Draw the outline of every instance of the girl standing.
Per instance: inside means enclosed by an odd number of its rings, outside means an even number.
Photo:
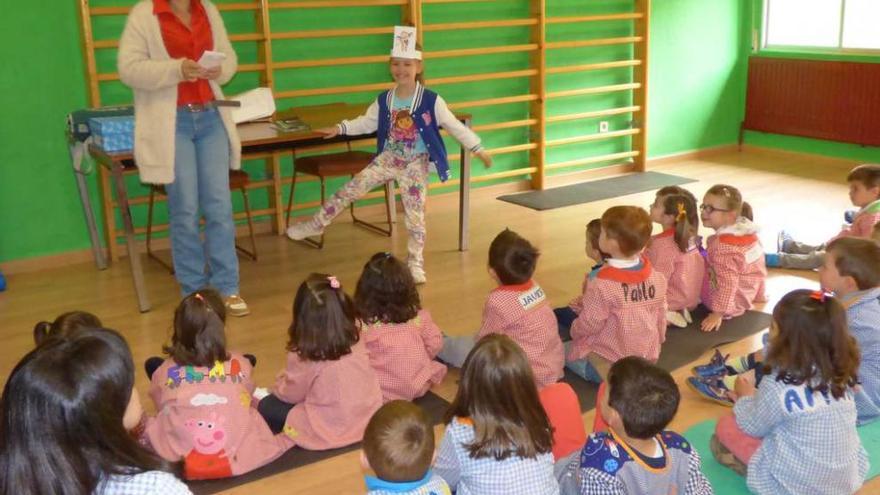
[[[391,90],[381,93],[370,106],[365,114],[353,120],[346,120],[332,128],[316,129],[328,139],[340,135],[356,135],[377,132],[377,155],[372,163],[333,195],[310,220],[293,225],[287,231],[287,236],[294,240],[320,235],[326,226],[351,203],[378,185],[394,180],[398,182],[405,213],[405,224],[409,234],[407,263],[417,284],[426,283],[423,254],[426,232],[424,215],[430,164],[435,166],[441,181],[449,179],[449,168],[445,146],[440,135],[440,126],[489,166],[493,161],[480,144],[480,138],[456,119],[441,96],[423,87],[423,71],[422,54],[415,46],[415,29],[396,27],[394,47],[391,54],[390,70],[396,86]]]

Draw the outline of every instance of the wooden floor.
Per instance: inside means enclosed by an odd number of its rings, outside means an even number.
[[[454,194],[430,198],[426,258],[428,284],[421,289],[423,303],[446,334],[465,334],[477,330],[486,293],[494,287],[486,271],[488,244],[499,231],[508,226],[534,242],[542,252],[536,276],[555,306],[563,305],[580,290],[583,273],[591,264],[583,255],[583,225],[612,205],[631,204],[647,207],[654,199],[650,192],[549,211],[538,212],[494,199],[499,189],[475,190],[472,197],[471,250],[457,252],[457,203]],[[18,359],[32,347],[31,329],[36,322],[69,310],[80,309],[95,312],[108,327],[119,329],[127,337],[137,362],[158,354],[170,331],[173,311],[179,296],[174,279],[155,263],[146,262],[146,282],[154,307],[148,314],[138,313],[126,261],[100,272],[87,264],[9,276],[9,291],[0,294],[0,333],[4,345],[0,352],[0,380],[4,383]],[[687,187],[699,197],[714,183],[737,185],[754,208],[765,247],[774,246],[776,230],[785,227],[808,241],[828,239],[842,221],[842,212],[850,207],[844,178],[852,164],[836,160],[760,150],[726,151],[697,158],[666,160],[650,169],[699,179]],[[391,240],[353,226],[346,215],[328,229],[325,249],[318,251],[270,234],[258,237],[259,262],[241,260],[242,293],[251,306],[252,316],[229,321],[228,334],[231,348],[256,354],[260,360],[254,374],[259,385],[271,385],[274,375],[284,365],[284,347],[294,291],[307,272],[318,271],[334,273],[351,292],[364,263],[374,252],[390,250],[402,257],[406,252],[406,229],[399,228]],[[356,494],[365,492],[356,452],[243,486],[228,493],[291,494]],[[671,429],[682,431],[702,420],[718,417],[728,409],[697,398],[684,384],[690,365],[673,373],[682,390],[683,402]],[[768,282],[769,310],[782,295],[795,288],[818,288],[815,273],[772,271]],[[725,352],[742,353],[758,348],[756,337],[728,345]],[[434,391],[449,400],[454,393],[457,374],[453,373]],[[146,395],[148,381],[139,373],[137,385],[147,409],[152,407]],[[880,492],[880,482],[874,481],[861,492]],[[583,415],[588,428],[592,423],[592,412]]]

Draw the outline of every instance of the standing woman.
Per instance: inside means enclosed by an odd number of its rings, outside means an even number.
[[[229,187],[229,169],[239,169],[241,160],[240,141],[228,107],[215,107],[215,100],[224,98],[220,86],[232,78],[237,68],[237,60],[217,8],[207,0],[143,0],[131,9],[121,38],[118,56],[118,69],[122,82],[133,89],[135,108],[135,157],[142,182],[165,185],[168,197],[169,225],[175,274],[184,296],[207,286],[215,287],[224,297],[229,315],[242,316],[249,314],[247,304],[239,295],[238,261],[235,249],[235,232]],[[222,52],[226,57],[218,68],[207,69],[195,62],[208,50]],[[201,240],[199,230],[200,212],[206,219],[205,240]]]

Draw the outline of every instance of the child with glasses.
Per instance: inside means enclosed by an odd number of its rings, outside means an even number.
[[[758,227],[752,222],[753,215],[751,206],[743,200],[740,191],[731,186],[720,184],[712,187],[706,193],[700,206],[702,224],[708,228],[714,229],[716,233],[707,239],[706,254],[706,270],[701,297],[703,304],[712,312],[701,322],[701,330],[706,331],[719,330],[723,320],[738,316],[752,308],[754,302],[764,302],[765,279],[767,274],[762,246],[757,236]]]

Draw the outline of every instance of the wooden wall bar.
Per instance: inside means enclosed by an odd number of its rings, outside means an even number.
[[[335,53],[331,56],[311,58],[287,58],[280,44],[320,42],[350,38],[388,37],[396,24],[416,25],[428,68],[427,84],[445,95],[448,87],[465,88],[478,87],[488,82],[526,82],[522,90],[465,98],[448,98],[450,109],[474,114],[474,129],[490,144],[489,151],[493,156],[509,155],[519,166],[470,178],[474,183],[514,177],[530,177],[533,189],[545,189],[547,172],[563,170],[570,172],[599,164],[634,163],[638,170],[644,170],[647,138],[647,88],[649,0],[631,0],[625,12],[592,13],[588,15],[549,15],[553,11],[580,5],[570,0],[332,0],[243,2],[215,0],[223,16],[252,14],[252,30],[229,34],[236,45],[252,44],[257,57],[239,65],[239,72],[254,74],[255,84],[272,88],[280,107],[310,103],[317,98],[351,99],[358,95],[371,95],[392,86],[387,80],[356,83],[341,78],[335,83],[318,87],[299,87],[284,83],[286,71],[319,70],[349,66],[373,67],[388,64],[388,50],[371,53]],[[90,106],[103,106],[107,85],[119,83],[115,70],[99,63],[102,52],[116,51],[122,22],[115,36],[95,38],[95,23],[101,18],[124,18],[131,7],[131,0],[117,0],[121,5],[104,5],[114,0],[103,0],[99,6],[92,6],[89,0],[79,0],[81,32]],[[374,26],[338,25],[299,29],[284,28],[279,20],[293,12],[308,12],[312,9],[337,9],[341,17],[396,6],[401,12],[393,24]],[[269,205],[256,211],[272,217],[274,231],[283,233],[282,191],[290,182],[289,174],[282,174],[282,156],[277,153],[246,158],[265,160],[265,178],[253,179],[250,188],[268,190]],[[467,66],[470,58],[491,55],[527,56],[527,67],[480,72],[466,71],[431,77],[431,62],[454,59]],[[448,34],[465,31],[481,34],[514,29],[527,29],[527,37],[517,41],[451,47],[437,41]],[[551,139],[547,125],[576,125],[590,119],[619,117],[632,114],[631,127],[602,133],[579,130],[577,134]],[[612,140],[628,139],[629,149],[547,163],[550,149]],[[548,104],[553,101],[611,94],[630,95],[627,103],[604,108],[550,114]],[[610,47],[630,47],[631,56],[616,60],[588,61],[563,64],[547,64],[552,53],[583,50],[602,50]],[[514,3],[524,7],[522,16],[511,18],[482,18],[486,16],[434,20],[443,8],[467,8],[490,15]],[[108,173],[101,169],[99,179],[105,223],[117,221]],[[590,84],[592,72],[610,70],[632,71],[628,81],[614,84]],[[610,23],[630,23],[629,36],[590,36],[591,32]],[[521,128],[525,142],[491,146],[496,133],[511,133]],[[523,108],[522,114],[501,121],[484,118],[485,113],[509,108]],[[550,29],[577,28],[578,39],[550,40]],[[578,76],[579,85],[555,90],[551,77]],[[107,244],[114,260],[120,251],[117,239]],[[317,147],[315,153],[339,149],[339,144]],[[315,207],[314,200],[297,203],[297,209]],[[354,145],[368,147],[373,144],[366,139]],[[135,196],[131,203],[137,205],[145,201]],[[589,0],[601,9],[602,1]]]

